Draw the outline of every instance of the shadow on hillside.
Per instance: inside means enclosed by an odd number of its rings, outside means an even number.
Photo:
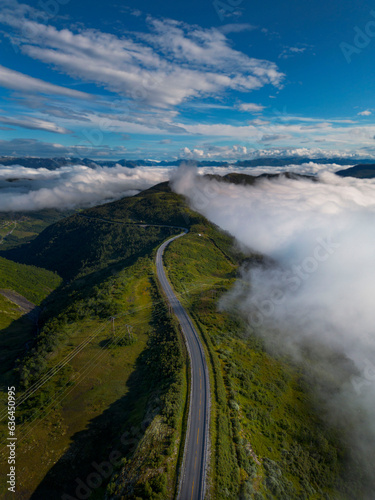
[[[143,228],[137,225],[133,226],[111,223],[79,217],[75,215],[46,228],[38,237],[29,243],[8,251],[0,251],[0,256],[19,263],[41,267],[57,273],[65,280],[73,280],[81,273],[88,273],[98,271],[114,263],[133,256],[141,256],[149,252],[173,232],[172,228],[162,227],[158,228],[150,226]]]
[[[93,289],[105,282],[109,278],[117,275],[124,269],[130,267],[136,263],[139,258],[149,256],[152,250],[148,250],[121,260],[109,265],[103,269],[97,270],[69,282],[65,282],[50,294],[42,303],[40,307],[42,312],[40,316],[40,327],[50,318],[58,316],[60,314],[75,301],[89,299],[94,293]]]
[[[15,367],[15,363],[18,358],[22,357],[33,342],[36,334],[36,328],[35,321],[31,320],[29,314],[25,314],[13,322],[8,326],[0,330],[0,375],[1,377],[7,372],[11,370]]]
[[[111,265],[106,268],[89,274],[70,283],[66,283],[61,285],[50,294],[41,304],[37,309],[38,317],[35,317],[35,311],[30,311],[11,323],[9,326],[0,330],[0,377],[15,368],[16,359],[22,359],[36,343],[38,331],[49,318],[57,316],[75,300],[88,298],[93,292],[93,288],[118,273],[123,269],[134,264],[141,257],[149,254],[145,253],[135,255]]]
[[[91,420],[85,429],[74,434],[71,438],[71,443],[68,449],[58,461],[48,472],[30,498],[32,500],[89,498],[88,489],[93,492],[105,487],[110,478],[110,472],[104,465],[99,474],[93,463],[109,462],[111,453],[115,451],[120,452],[122,457],[129,453],[137,442],[132,436],[135,428],[139,430],[146,412],[151,384],[147,375],[147,366],[144,361],[145,351],[137,358],[136,367],[126,383],[128,391],[125,396],[113,403],[101,414]],[[54,447],[53,441],[50,448]]]

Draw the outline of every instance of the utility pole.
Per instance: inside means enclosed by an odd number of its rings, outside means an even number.
[[[132,329],[132,325],[126,324],[128,325],[125,325],[127,329],[129,342],[131,341],[131,335]]]
[[[114,339],[115,335],[115,317],[112,316],[111,318],[112,326],[112,336]]]

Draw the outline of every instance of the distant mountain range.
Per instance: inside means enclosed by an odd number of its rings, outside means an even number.
[[[113,167],[118,164],[130,168],[135,168],[139,166],[178,166],[184,163],[197,165],[199,167],[225,167],[230,166],[239,167],[276,166],[274,167],[284,166],[292,164],[299,165],[310,162],[321,164],[334,163],[340,165],[352,165],[355,161],[349,158],[320,158],[298,157],[270,158],[262,158],[247,160],[239,160],[235,162],[204,160],[197,161],[182,159],[166,161],[142,160],[144,159],[132,160],[121,159],[117,161],[99,161],[86,158],[67,158],[63,157],[59,158],[14,157],[0,157],[0,165],[10,166],[15,164],[30,168],[46,168],[52,170],[64,166],[77,164],[91,166],[99,165],[100,166]],[[364,167],[368,168],[370,164],[374,165],[375,159],[360,159],[361,163],[358,167]]]
[[[228,166],[228,162],[216,161],[197,161],[178,159],[180,160],[163,161],[145,160],[141,159],[137,160],[130,160],[122,159],[114,161],[99,161],[86,158],[67,158],[63,157],[59,158],[47,158],[25,157],[2,157],[0,160],[0,165],[8,166],[13,165],[19,165],[30,168],[46,168],[52,170],[63,166],[72,165],[84,165],[92,167],[96,165],[104,167],[112,167],[119,165],[129,168],[135,168],[139,166],[178,166],[183,163],[194,164],[198,164],[198,166]]]
[[[336,174],[342,177],[346,177],[367,178],[375,178],[375,164],[365,164],[361,163],[350,168],[338,171]]]

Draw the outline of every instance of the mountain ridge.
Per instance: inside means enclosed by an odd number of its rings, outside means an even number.
[[[119,165],[129,168],[135,168],[141,166],[179,166],[182,164],[188,164],[195,165],[199,167],[227,167],[230,165],[237,167],[278,166],[284,166],[292,164],[299,165],[311,162],[318,164],[326,164],[351,165],[355,164],[359,161],[363,164],[374,164],[375,160],[370,158],[359,159],[338,157],[327,158],[321,157],[316,158],[295,156],[287,156],[279,158],[269,157],[261,157],[252,159],[236,160],[213,160],[209,159],[197,160],[188,159],[160,160],[140,159],[132,160],[123,159],[115,160],[94,160],[89,158],[69,157],[54,157],[50,158],[26,157],[0,157],[0,165],[6,166],[19,165],[29,168],[46,168],[52,170],[65,166],[81,164],[79,165],[93,166],[98,165],[102,167],[112,167]]]
[[[375,164],[365,164],[361,163],[354,166],[350,168],[338,171],[336,174],[342,177],[352,177],[366,179],[375,178]]]

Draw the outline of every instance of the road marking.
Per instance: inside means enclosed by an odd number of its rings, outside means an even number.
[[[163,251],[170,242],[183,235],[181,234],[164,242],[157,252],[157,274],[171,307],[176,307],[175,313],[180,323],[188,348],[191,343],[191,353],[189,350],[189,355],[192,365],[195,359],[195,369],[198,368],[200,379],[200,400],[198,408],[199,411],[198,424],[203,426],[202,446],[206,447],[205,442],[206,428],[208,424],[202,412],[202,422],[201,416],[203,386],[202,381],[202,370],[205,371],[205,391],[208,391],[204,361],[199,358],[203,353],[197,333],[192,324],[190,319],[182,305],[175,295],[166,275],[162,259]],[[201,454],[199,447],[199,439],[200,425],[197,429],[196,453],[194,455],[194,447],[193,442],[188,443],[188,439],[185,439],[185,445],[191,448],[191,456],[194,456],[194,468],[192,474],[191,500],[194,500],[195,477],[197,477],[198,484],[197,495],[199,495],[202,487],[204,489],[205,478],[204,474],[197,474],[197,459],[199,453],[200,457],[199,468],[204,468],[205,464],[205,453]],[[196,371],[192,371],[192,378],[190,390],[190,396],[194,402],[192,414],[196,415],[196,398],[197,384]],[[188,490],[190,481],[183,479],[187,468],[186,464],[183,464],[184,471],[182,471],[182,484],[180,493],[180,497],[188,494]],[[205,406],[207,401],[207,396],[205,392]],[[194,358],[198,357],[199,361]],[[200,367],[201,360],[203,362]]]

